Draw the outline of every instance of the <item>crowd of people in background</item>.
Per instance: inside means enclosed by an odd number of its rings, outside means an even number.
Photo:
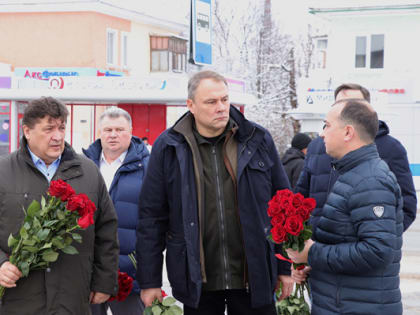
[[[270,134],[264,127],[247,119],[230,101],[227,80],[214,71],[201,71],[193,75],[188,82],[187,112],[153,142],[153,151],[147,137],[139,138],[132,135],[132,122],[129,112],[112,106],[100,116],[98,126],[99,138],[79,155],[64,141],[68,111],[63,103],[51,97],[44,97],[30,102],[23,115],[23,136],[19,150],[0,160],[0,285],[7,289],[0,306],[0,315],[58,314],[106,315],[109,309],[115,315],[121,314],[139,315],[157,299],[162,302],[162,267],[165,254],[167,273],[174,297],[183,304],[186,315],[239,315],[276,315],[273,293],[277,287],[282,287],[281,300],[289,296],[295,284],[308,279],[311,289],[312,314],[403,314],[399,276],[403,232],[416,220],[417,199],[406,151],[400,142],[391,136],[388,126],[380,119],[370,103],[369,90],[357,84],[343,84],[335,90],[335,100],[326,116],[324,128],[318,138],[312,139],[304,133],[297,133],[281,159]],[[50,269],[32,271],[27,278],[9,259],[8,235],[17,233],[23,222],[22,207],[26,208],[33,199],[41,200],[51,181],[58,179],[68,182],[76,191],[86,193],[96,206],[94,225],[83,231],[83,242],[77,245],[79,255],[61,255]],[[315,199],[317,204],[310,219],[313,235],[305,244],[304,251],[286,250],[293,262],[308,264],[304,269],[295,270],[290,263],[276,258],[275,254],[281,252],[281,244],[273,244],[267,239],[271,230],[270,218],[267,214],[267,204],[277,190],[289,189]],[[134,288],[126,301],[108,301],[118,290],[117,274],[120,269],[135,279]],[[135,255],[137,269],[128,255]]]

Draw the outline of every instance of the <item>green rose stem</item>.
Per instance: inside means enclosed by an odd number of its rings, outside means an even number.
[[[22,247],[23,243],[24,240],[21,238],[17,246],[14,251],[17,252]],[[6,287],[0,286],[0,299],[2,299],[3,295],[4,295]],[[15,264],[15,259],[13,253],[12,253],[9,258],[9,262],[13,264]],[[1,305],[1,301],[0,303]]]

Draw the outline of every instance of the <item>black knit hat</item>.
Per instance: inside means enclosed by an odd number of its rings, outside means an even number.
[[[300,150],[307,148],[312,139],[307,135],[303,133],[297,133],[293,138],[291,143],[292,147],[296,148]]]

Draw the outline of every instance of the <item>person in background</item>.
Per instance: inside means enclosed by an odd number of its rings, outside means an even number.
[[[289,179],[292,188],[294,188],[297,182],[304,165],[304,161],[308,146],[312,139],[307,135],[303,133],[297,133],[293,138],[291,144],[291,148],[287,149],[282,159],[283,166]]]
[[[203,71],[195,74],[189,79],[187,105],[189,110],[173,126],[162,133],[155,142],[140,197],[137,245],[138,263],[141,267],[136,271],[141,290],[141,297],[146,307],[151,305],[155,298],[161,300],[163,252],[166,247],[166,263],[169,279],[174,297],[184,304],[184,315],[224,315],[226,307],[229,315],[276,315],[273,297],[274,289],[279,282],[283,285],[282,298],[290,295],[293,285],[290,275],[290,264],[274,257],[276,247],[267,238],[271,229],[270,219],[267,214],[268,202],[278,190],[290,187],[271,135],[264,128],[246,119],[229,101],[228,85],[224,77],[213,71]]]
[[[148,162],[149,154],[144,143],[138,138],[132,135],[132,121],[129,113],[119,107],[110,107],[100,115],[98,126],[99,130],[99,137],[87,150],[83,150],[84,154],[93,161],[99,168],[115,207],[118,218],[118,235],[120,243],[119,269],[135,279],[135,268],[128,255],[135,252],[136,230],[138,219],[138,209],[140,192]],[[111,309],[113,315],[143,315],[144,307],[139,296],[140,291],[136,280],[131,294],[123,301],[113,301],[91,306],[93,315],[107,315],[107,308]]]
[[[146,146],[149,152],[150,153],[151,153],[152,147],[153,146],[149,144],[148,137],[142,137],[141,139]]]
[[[66,314],[91,315],[89,303],[94,304],[103,303],[118,292],[118,283],[117,279],[119,246],[117,235],[117,217],[102,176],[93,162],[81,155],[76,154],[70,145],[64,142],[68,110],[62,102],[51,97],[45,97],[29,102],[23,116],[23,135],[19,149],[0,160],[0,193],[1,197],[0,210],[0,285],[7,288],[0,307],[0,315]],[[18,268],[7,260],[11,250],[8,246],[8,235],[17,233],[23,223],[24,215],[22,208],[26,209],[33,200],[41,201],[41,196],[45,196],[51,180],[64,180],[78,193],[85,193],[95,204],[97,209],[94,216],[94,224],[79,232],[83,240],[81,244],[73,242],[79,253],[75,255],[60,254],[57,261],[45,270],[33,270],[24,279]]]
[[[311,142],[308,149],[303,170],[296,186],[295,192],[300,192],[306,197],[312,197],[316,199],[316,209],[314,210],[310,219],[310,223],[314,228],[319,221],[320,212],[335,181],[338,173],[331,166],[332,158],[326,153],[324,141],[321,136]],[[406,151],[402,144],[396,139],[389,135],[389,129],[384,121],[379,120],[379,126],[375,141],[379,155],[388,165],[391,171],[394,173],[401,188],[404,201],[403,209],[404,213],[404,232],[412,224],[416,217],[417,209],[417,199],[412,174],[410,170]],[[351,98],[360,98],[370,102],[370,94],[367,89],[357,84],[351,83],[349,84],[343,84],[336,88],[334,95],[336,101]]]
[[[287,249],[288,256],[296,263],[308,263],[312,269],[309,281],[311,288],[312,304],[311,315],[338,314],[388,314],[399,315],[403,313],[399,280],[404,215],[402,210],[403,202],[401,191],[395,176],[384,161],[379,156],[374,140],[378,130],[378,115],[366,101],[358,99],[347,99],[336,102],[326,116],[325,127],[321,134],[325,144],[327,154],[334,158],[333,166],[339,174],[319,215],[318,224],[313,227],[313,241],[308,239],[302,252]]]

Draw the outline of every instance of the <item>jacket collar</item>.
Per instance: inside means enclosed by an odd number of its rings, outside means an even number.
[[[262,128],[255,125],[246,119],[244,116],[235,106],[231,105],[230,108],[230,119],[233,120],[235,132],[235,136],[238,142],[243,142],[247,141],[257,128],[262,130]],[[192,112],[188,111],[175,123],[172,129],[179,135],[180,134],[184,136],[190,135],[193,136],[192,131],[192,123],[193,125],[192,116]],[[178,137],[172,133],[172,136],[176,138],[177,143],[181,141]]]
[[[376,145],[373,143],[361,147],[357,149],[346,154],[345,156],[338,160],[334,160],[332,163],[333,167],[341,174],[346,172],[360,164],[364,162],[375,158],[379,158],[379,155],[377,151]]]
[[[82,171],[80,167],[81,163],[77,155],[71,146],[67,143],[65,143],[65,146],[61,156],[61,160],[58,168],[55,176],[54,177],[62,178],[64,180],[82,175]],[[28,144],[26,138],[22,137],[18,153],[23,159],[27,163],[32,167],[36,169],[30,154],[27,146]]]
[[[123,165],[130,164],[134,162],[137,162],[142,160],[149,155],[148,150],[147,152],[146,147],[142,141],[137,136],[132,136],[131,142],[126,156],[123,162]],[[100,139],[98,139],[90,145],[88,149],[82,149],[83,153],[90,159],[93,161],[99,166],[100,157],[101,157],[102,148]]]

